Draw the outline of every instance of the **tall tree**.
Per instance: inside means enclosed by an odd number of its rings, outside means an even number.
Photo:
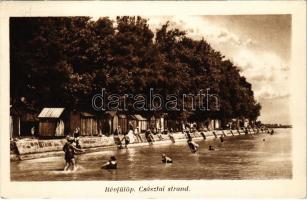
[[[154,31],[150,29],[146,19],[133,16],[122,16],[113,21],[106,17],[94,21],[87,17],[21,18],[10,18],[11,58],[11,99],[18,99],[24,97],[31,101],[39,108],[46,106],[62,106],[72,109],[91,109],[91,97],[103,88],[110,93],[122,94],[127,93],[148,95],[150,87],[164,97],[170,94],[180,95],[185,94],[196,94],[201,90],[210,89],[210,94],[215,94],[219,99],[219,110],[216,110],[214,104],[209,107],[210,112],[205,112],[197,108],[192,113],[182,109],[184,102],[187,107],[192,107],[192,102],[185,102],[180,98],[178,103],[179,111],[169,111],[164,108],[158,112],[168,112],[171,117],[175,119],[201,121],[208,118],[219,118],[226,122],[232,118],[241,118],[246,117],[254,120],[259,116],[261,107],[255,100],[251,84],[241,75],[237,67],[220,53],[212,48],[209,43],[204,40],[195,40],[191,38],[182,30],[171,28],[169,22]],[[144,115],[153,113],[143,112]],[[132,105],[130,101],[129,109]]]

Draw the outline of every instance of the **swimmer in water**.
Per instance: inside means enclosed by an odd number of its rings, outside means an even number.
[[[65,158],[66,164],[64,168],[64,171],[66,171],[70,168],[72,168],[73,171],[75,168],[76,163],[75,160],[75,154],[77,151],[80,152],[84,152],[84,150],[82,150],[74,146],[73,144],[75,140],[73,137],[67,137],[67,141],[63,147],[63,151],[65,152]]]
[[[273,135],[274,134],[274,130],[272,129],[271,128],[270,134]]]
[[[190,149],[192,153],[196,153],[199,147],[199,145],[191,140],[191,138],[190,140],[189,138],[187,142]]]
[[[210,151],[214,151],[215,150],[213,146],[209,145],[209,149]]]
[[[107,162],[100,168],[103,169],[117,169],[117,161],[115,157],[116,156],[111,156],[108,162]]]
[[[169,157],[165,155],[167,154],[162,154],[162,162],[167,164],[168,163],[173,163],[172,159]]]

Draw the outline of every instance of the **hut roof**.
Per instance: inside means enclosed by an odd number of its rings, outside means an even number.
[[[94,117],[96,116],[88,112],[81,112],[80,114],[84,117]]]
[[[118,113],[115,111],[106,111],[105,113],[111,116],[112,117],[113,117]]]
[[[65,108],[43,108],[43,109],[39,115],[38,118],[59,118],[62,114]]]
[[[135,117],[135,118],[140,121],[146,121],[147,119],[138,114],[133,116]]]
[[[126,118],[128,117],[124,114],[119,114],[118,117],[121,118]]]
[[[128,115],[128,118],[131,120],[137,120],[137,118],[133,115]]]

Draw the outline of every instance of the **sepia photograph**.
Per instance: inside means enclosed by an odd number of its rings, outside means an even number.
[[[112,18],[107,16],[93,17],[10,17],[10,82],[11,177],[12,181],[89,180],[139,180],[162,179],[292,179],[291,140],[292,132],[289,114],[289,63],[291,48],[291,15],[256,15],[220,16],[117,16]]]
[[[28,194],[51,194],[43,197],[53,197],[52,189],[60,194],[63,189],[75,185],[77,193],[100,189],[99,195],[144,195],[152,198],[162,194],[175,194],[182,197],[214,194],[218,197],[225,196],[239,196],[240,187],[256,185],[255,191],[245,190],[243,194],[261,196],[273,189],[272,183],[276,188],[289,187],[289,192],[279,190],[274,196],[292,194],[301,197],[307,194],[298,185],[306,184],[306,169],[299,168],[305,165],[306,149],[306,96],[306,66],[301,65],[298,52],[306,51],[297,47],[307,39],[297,41],[298,24],[298,15],[288,12],[218,12],[157,12],[157,8],[166,9],[161,6],[152,8],[156,12],[136,12],[137,8],[131,6],[132,12],[113,12],[100,12],[98,8],[85,12],[68,11],[69,4],[57,13],[54,8],[61,8],[60,4],[56,7],[39,10],[35,6],[23,11],[14,12],[0,19],[7,24],[7,31],[1,31],[8,39],[4,45],[7,55],[0,58],[5,61],[6,85],[1,92],[2,97],[1,108],[5,108],[4,116],[8,115],[3,122],[8,129],[3,132],[4,143],[1,164],[1,173],[7,177],[1,184],[7,183],[5,192],[14,185],[43,188]],[[223,190],[223,183],[236,190],[221,194],[218,190]],[[303,86],[297,87],[300,81]]]

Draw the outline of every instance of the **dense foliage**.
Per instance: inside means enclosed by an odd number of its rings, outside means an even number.
[[[168,113],[174,118],[179,117],[189,118],[197,121],[210,117],[217,117],[223,120],[228,120],[232,118],[245,117],[255,120],[259,115],[261,107],[255,100],[251,86],[244,77],[239,74],[239,69],[219,52],[214,50],[205,40],[195,40],[188,37],[184,31],[170,28],[168,22],[157,30],[151,30],[146,19],[139,17],[125,17],[117,17],[116,24],[107,17],[94,21],[87,17],[21,18],[14,18],[10,19],[11,99],[13,103],[23,97],[30,103],[38,108],[49,106],[62,106],[72,109],[91,109],[91,97],[103,88],[110,92],[121,94],[125,93],[142,94],[148,94],[149,88],[153,88],[162,95],[170,94],[197,93],[199,89],[210,88],[210,92],[218,94],[220,101],[220,110],[209,112],[196,111],[191,113],[180,111]]]

